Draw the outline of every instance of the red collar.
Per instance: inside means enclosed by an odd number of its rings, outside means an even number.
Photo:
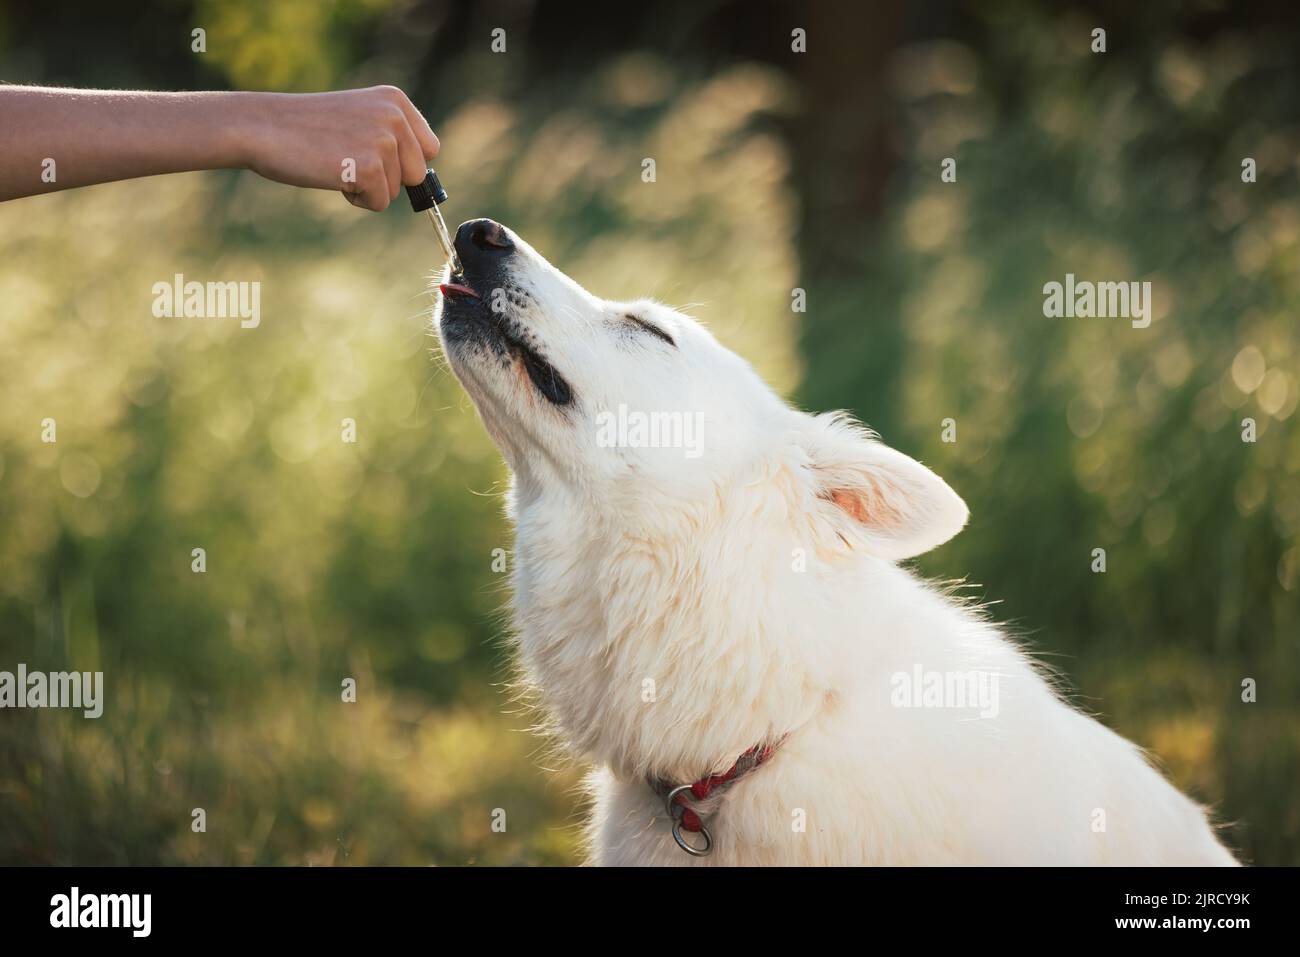
[[[716,809],[716,800],[706,808],[696,809],[694,802],[705,802],[712,796],[719,796],[742,776],[758,767],[770,758],[781,741],[774,744],[756,746],[743,753],[726,772],[707,776],[689,784],[677,785],[659,778],[650,777],[650,784],[665,802],[665,808],[673,822],[672,833],[679,846],[694,856],[706,856],[712,848],[712,836],[702,820]],[[700,847],[690,845],[680,835],[683,830],[704,835],[704,845]]]

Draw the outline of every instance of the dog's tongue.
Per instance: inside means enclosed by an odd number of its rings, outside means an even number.
[[[444,297],[467,296],[475,298],[480,298],[474,290],[466,285],[459,283],[449,282],[440,284],[439,288]]]

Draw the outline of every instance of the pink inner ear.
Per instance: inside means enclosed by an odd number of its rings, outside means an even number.
[[[868,524],[869,515],[864,495],[859,491],[853,491],[842,489],[835,489],[830,492],[830,500],[854,520],[862,524]]]
[[[859,487],[831,489],[826,497],[856,522],[882,530],[900,528],[904,523],[904,516],[887,495],[875,484],[869,481]]]

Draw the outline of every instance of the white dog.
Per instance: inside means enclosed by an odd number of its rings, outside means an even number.
[[[963,528],[968,508],[942,479],[841,414],[809,415],[790,409],[739,359],[690,318],[653,302],[614,303],[595,298],[498,223],[481,219],[461,225],[455,243],[465,271],[445,281],[436,321],[445,352],[513,473],[507,508],[518,529],[513,577],[515,620],[524,675],[561,739],[597,765],[589,835],[596,864],[1234,864],[1199,808],[1148,765],[1139,749],[1063,701],[1022,651],[993,625],[895,564],[938,546]]]

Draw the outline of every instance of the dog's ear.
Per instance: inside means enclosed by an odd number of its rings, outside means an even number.
[[[841,413],[814,417],[804,445],[821,513],[849,545],[859,542],[869,551],[888,560],[902,560],[924,553],[953,537],[965,524],[969,513],[966,504],[941,478],[920,463],[878,441],[871,432]]]

